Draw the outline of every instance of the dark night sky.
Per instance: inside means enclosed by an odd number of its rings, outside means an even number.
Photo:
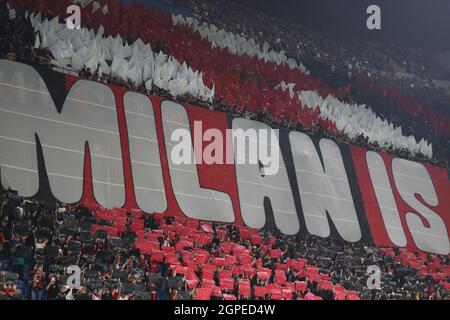
[[[387,42],[403,46],[418,47],[437,52],[450,50],[450,0],[277,0],[233,0],[236,2],[263,11],[281,18],[293,21],[328,34],[347,35],[366,40]],[[365,9],[372,4],[380,5],[381,13],[382,29],[370,31],[366,27],[367,14]]]

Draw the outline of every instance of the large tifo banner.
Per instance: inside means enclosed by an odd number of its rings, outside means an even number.
[[[176,103],[168,100],[90,81],[15,62],[0,59],[0,164],[2,188],[11,188],[24,197],[38,196],[69,203],[97,204],[109,208],[140,209],[148,213],[161,212],[204,220],[231,223],[254,228],[276,227],[288,235],[307,233],[323,237],[332,237],[351,242],[372,242],[380,245],[404,247],[442,254],[449,254],[450,201],[448,172],[443,169],[347,145],[339,145],[331,140],[288,130],[273,130],[266,124],[195,106]]]

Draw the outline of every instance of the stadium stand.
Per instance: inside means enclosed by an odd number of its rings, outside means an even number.
[[[432,63],[433,59],[419,50],[385,46],[368,45],[367,43],[340,37],[334,39],[299,25],[277,19],[261,12],[257,12],[234,2],[226,1],[198,1],[191,1],[191,6],[197,19],[216,25],[219,28],[254,39],[259,43],[268,42],[271,48],[284,49],[287,55],[304,62],[315,77],[317,77],[336,90],[339,96],[346,100],[368,105],[382,118],[386,118],[396,124],[409,123],[402,126],[405,133],[417,137],[434,137],[433,144],[443,146],[448,143],[448,113],[445,107],[448,103],[448,86],[440,86],[435,79],[449,80],[449,75]],[[391,59],[404,67],[403,71],[392,67]],[[448,158],[448,147],[439,151],[443,158]],[[376,91],[375,95],[370,92]]]
[[[139,210],[130,212],[120,209],[89,208],[22,198],[12,191],[4,191],[2,195],[0,242],[3,286],[0,295],[3,299],[31,298],[36,300],[43,299],[141,300],[232,299],[324,300],[397,299],[448,299],[449,279],[448,257],[403,249],[378,247],[371,244],[353,244],[311,236],[304,238],[283,235],[277,230],[257,230],[184,218],[166,217],[159,213],[145,215]],[[64,268],[75,263],[81,268],[83,289],[76,291],[66,287]],[[366,268],[375,263],[380,266],[383,276],[382,290],[368,290]]]
[[[88,207],[21,197],[14,190],[3,190],[0,215],[0,299],[108,300],[269,299],[276,300],[449,299],[450,281],[449,257],[401,248],[382,247],[369,243],[353,243],[315,236],[286,236],[276,229],[266,228],[260,230],[181,217],[117,208],[109,210],[98,206]],[[245,38],[222,36],[214,43],[215,28],[203,28],[196,22],[144,6],[112,1],[95,1],[88,4],[79,39],[66,37],[58,25],[69,1],[43,1],[11,0],[8,7],[0,0],[0,58],[23,62],[77,75],[84,79],[118,85],[125,88],[241,115],[277,126],[318,133],[341,143],[349,142],[375,150],[382,150],[407,158],[436,164],[448,168],[448,135],[447,117],[431,114],[428,108],[405,95],[396,86],[382,87],[372,70],[361,67],[367,76],[348,75],[348,63],[338,67],[328,79],[330,61],[312,58],[322,50],[304,40],[299,55],[288,48],[289,38],[269,43],[271,50],[243,40],[253,38],[260,44],[276,36],[246,28]],[[236,23],[225,18],[216,8],[221,2],[202,1],[192,7],[198,18],[237,34],[242,34]],[[75,264],[81,268],[82,286],[79,290],[67,289],[65,267]],[[374,263],[380,267],[383,277],[382,289],[368,289],[366,268]],[[341,111],[345,107],[352,107],[352,114],[360,114],[358,131],[350,131],[344,122],[352,118]],[[397,140],[388,140],[368,134],[384,128],[397,132]],[[405,114],[413,121],[410,129],[403,125]],[[235,9],[231,4],[223,13],[231,17]],[[246,44],[239,53],[230,50],[240,50],[234,41]],[[417,119],[427,114],[428,125]],[[369,120],[374,120],[379,126],[369,127]],[[361,105],[370,102],[373,111]],[[149,72],[144,67],[149,63],[153,65]],[[299,58],[305,65],[287,57]],[[417,73],[412,65],[408,70]],[[350,105],[345,100],[358,102]],[[258,19],[252,22],[260,27]],[[340,54],[350,57],[348,51]],[[260,51],[251,53],[256,46]],[[420,76],[425,68],[419,68]]]
[[[88,9],[83,23],[97,28],[102,24],[101,33],[121,34],[123,38],[140,39],[151,44],[157,53],[161,48],[178,60],[174,65],[182,65],[196,72],[202,77],[200,85],[209,88],[208,99],[213,96],[214,105],[225,109],[256,118],[260,117],[275,124],[300,128],[312,133],[322,129],[328,135],[337,139],[364,145],[372,149],[398,153],[413,159],[431,159],[435,163],[446,164],[448,139],[440,135],[437,141],[439,146],[438,159],[433,154],[432,146],[426,139],[433,137],[428,134],[420,139],[411,134],[407,136],[403,134],[404,128],[411,132],[411,125],[396,126],[379,111],[380,117],[364,105],[348,104],[328,95],[336,92],[319,80],[311,77],[302,65],[286,57],[282,51],[263,51],[264,59],[258,60],[257,55],[252,57],[247,54],[233,55],[226,46],[222,49],[216,48],[198,32],[191,29],[188,23],[197,24],[188,18],[186,23],[180,23],[178,18],[150,8],[124,5],[109,1],[109,7],[116,6],[116,18],[112,19],[100,10],[92,12]],[[128,61],[130,54],[125,58],[117,57],[115,66],[127,66],[122,72],[111,72],[110,78],[122,78],[122,83],[137,88],[144,84],[135,80],[141,78],[143,74],[135,74],[142,62],[135,58],[124,64],[124,59]],[[193,88],[194,84],[187,83],[183,77],[172,75],[158,79],[159,88],[165,90],[170,94],[176,96],[180,93],[179,87]],[[92,52],[76,52],[77,61],[92,62]],[[139,23],[146,23],[146,28],[134,28],[132,24],[138,22],[140,17],[144,17],[143,11],[152,18]],[[45,8],[48,4],[43,5],[42,10],[53,10],[58,13],[67,1],[51,4],[52,8]],[[448,128],[445,124],[446,117],[433,116],[441,127]],[[64,43],[65,39],[59,39],[53,34],[54,45]],[[62,61],[53,61],[60,66],[68,66],[67,58]],[[97,64],[109,67],[106,62],[97,57]],[[149,88],[154,84],[154,74],[152,79],[146,79]],[[174,69],[172,56],[166,67]],[[111,21],[119,18],[125,28]],[[40,38],[47,31],[45,27],[41,31]],[[37,41],[38,47],[43,47],[41,41]],[[298,93],[294,91],[293,87],[301,89]],[[201,101],[202,96],[192,96]],[[240,37],[235,41],[244,41]],[[52,19],[53,25],[58,22]],[[270,60],[278,60],[279,64]]]

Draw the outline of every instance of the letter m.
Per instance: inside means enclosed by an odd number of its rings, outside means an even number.
[[[39,186],[36,137],[38,137],[41,145],[50,187],[53,194],[60,201],[70,203],[78,202],[83,197],[83,185],[85,162],[85,150],[89,147],[92,172],[93,193],[99,204],[109,208],[122,206],[125,198],[122,160],[120,140],[114,94],[107,86],[83,80],[77,81],[70,90],[60,113],[58,111],[43,80],[37,71],[30,66],[5,60],[0,60],[0,165],[2,187],[15,189],[23,196],[32,196],[37,193]]]

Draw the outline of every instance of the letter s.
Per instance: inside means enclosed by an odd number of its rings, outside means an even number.
[[[395,158],[392,163],[393,174],[396,186],[401,197],[415,212],[406,212],[406,220],[415,244],[419,249],[424,251],[447,255],[450,251],[450,246],[446,226],[442,218],[438,214],[427,207],[424,203],[429,206],[438,206],[438,199],[431,178],[425,167],[421,164],[403,159]],[[419,214],[429,223],[429,227],[425,226]],[[416,195],[422,196],[423,203],[417,199]]]

